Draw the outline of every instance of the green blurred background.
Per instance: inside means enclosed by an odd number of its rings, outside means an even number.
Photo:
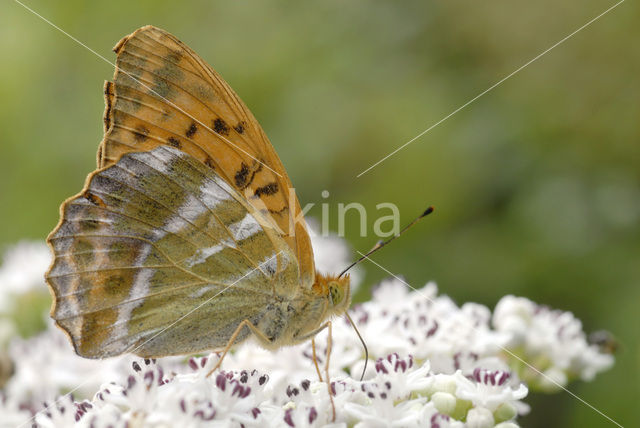
[[[272,140],[297,189],[302,204],[317,203],[309,215],[320,217],[320,203],[330,203],[330,227],[337,229],[337,203],[361,202],[369,211],[368,231],[377,217],[376,203],[393,202],[401,209],[403,223],[433,203],[436,213],[376,256],[376,261],[417,287],[432,279],[458,302],[477,301],[493,307],[501,296],[511,293],[575,313],[589,331],[603,328],[612,331],[621,344],[615,367],[590,383],[573,383],[573,392],[625,426],[640,426],[639,398],[640,206],[640,72],[638,4],[629,0],[358,179],[356,175],[616,3],[612,1],[449,1],[444,2],[335,0],[319,2],[267,1],[111,1],[107,2],[27,0],[23,2],[111,61],[116,59],[110,48],[123,36],[148,23],[173,32],[220,72],[251,109]],[[59,202],[80,190],[86,175],[94,168],[96,147],[102,136],[103,81],[112,77],[113,67],[12,1],[2,0],[0,12],[0,244],[3,248],[24,238],[43,239],[58,221]],[[523,426],[589,427],[614,425],[565,392],[549,396],[530,394],[531,415],[521,420]],[[367,250],[377,238],[360,236],[356,214],[348,216],[346,237],[355,250]],[[372,264],[363,264],[368,285],[387,275]]]

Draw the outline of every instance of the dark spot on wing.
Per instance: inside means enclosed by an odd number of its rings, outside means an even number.
[[[112,95],[113,93],[112,89],[113,87],[113,83],[109,81],[106,81],[104,87],[104,94],[107,95]]]
[[[240,170],[236,172],[235,177],[235,183],[237,187],[242,188],[245,186],[249,172],[249,168],[245,163],[241,163],[241,167]]]
[[[255,169],[253,171],[250,178],[249,179],[242,188],[243,189],[249,186],[250,186],[254,179],[256,174],[262,170],[263,164],[261,161],[257,161],[257,162],[254,162],[254,166],[253,166]],[[257,168],[255,168],[255,163],[259,163],[258,164]]]
[[[264,186],[257,188],[254,193],[254,196],[259,197],[263,195],[272,195],[278,192],[278,185],[275,181]]]
[[[265,267],[266,271],[268,272],[270,276],[272,276],[276,274],[276,271],[274,267],[270,264],[266,264]]]
[[[173,98],[172,89],[169,83],[161,77],[154,74],[153,79],[154,84],[153,85],[149,92],[152,95],[165,99],[169,99]]]
[[[170,145],[175,148],[180,149],[182,145],[181,144],[181,143],[177,138],[173,137],[169,137],[167,141],[169,145]]]
[[[245,130],[246,122],[242,121],[241,121],[234,127],[234,130],[239,134],[243,134]]]
[[[119,41],[113,49],[113,51],[117,54],[119,54],[120,51],[124,45],[129,39],[131,36],[132,35],[127,35],[129,36],[126,36]]]
[[[167,58],[171,61],[175,63],[179,63],[182,57],[182,55],[180,51],[175,50],[171,50],[171,51],[167,56]]]
[[[206,165],[210,167],[211,169],[215,169],[215,166],[213,161],[211,157],[209,156],[207,156],[204,162],[205,164]]]
[[[193,135],[195,135],[197,131],[197,126],[195,122],[192,122],[190,126],[186,132],[185,135],[189,138],[193,137]]]
[[[87,190],[83,193],[83,197],[87,200],[94,205],[102,207],[105,207],[106,205],[102,199],[98,196],[92,193],[88,190]]]
[[[87,219],[82,221],[82,227],[83,227],[88,231],[93,231],[97,230],[100,226],[100,221],[95,219]]]
[[[267,209],[261,209],[260,211],[261,213],[266,215],[267,213],[279,215],[283,214],[288,208],[286,205],[284,207],[278,210],[272,209],[271,208]]]
[[[111,101],[113,96],[113,82],[106,81],[104,87],[105,111],[103,116],[104,128],[104,132],[107,132],[109,130],[111,122],[111,115],[112,105]]]
[[[198,99],[204,100],[208,101],[216,99],[215,98],[213,91],[210,86],[206,85],[196,84],[193,87],[193,91]]]
[[[213,130],[217,133],[225,136],[229,134],[229,128],[225,121],[220,118],[218,118],[213,121]]]
[[[149,130],[145,127],[141,125],[137,127],[136,128],[134,132],[133,131],[135,141],[137,142],[143,142],[148,139]]]

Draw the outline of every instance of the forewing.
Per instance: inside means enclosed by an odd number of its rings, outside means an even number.
[[[278,156],[255,118],[237,95],[220,76],[193,51],[169,33],[147,25],[121,40],[114,49],[117,55],[114,81],[105,83],[105,136],[98,153],[98,166],[103,167],[115,163],[123,153],[153,149],[159,145],[169,145],[183,150],[215,170],[228,183],[242,194],[258,209],[271,216],[287,243],[299,260],[302,285],[308,287],[313,283],[314,267],[312,249],[304,221],[294,221],[301,211],[290,181]]]
[[[54,262],[46,277],[56,299],[51,315],[71,338],[79,355],[98,358],[130,352],[145,356],[156,356],[191,353],[224,346],[240,321],[246,318],[257,322],[276,294],[296,293],[299,270],[294,253],[269,222],[211,169],[189,155],[174,148],[160,146],[149,152],[125,154],[117,163],[91,174],[82,193],[67,200],[61,209],[61,222],[48,238],[55,255]]]

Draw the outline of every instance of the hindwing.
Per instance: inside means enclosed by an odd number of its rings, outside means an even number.
[[[225,345],[236,326],[245,318],[258,321],[277,296],[286,298],[295,294],[299,286],[300,268],[296,256],[276,228],[271,217],[262,215],[215,171],[185,152],[162,145],[147,152],[125,154],[116,162],[91,174],[82,192],[66,201],[61,208],[61,222],[47,239],[56,256],[46,278],[55,296],[52,316],[71,338],[79,355],[98,358],[129,352],[144,356],[156,356],[191,353],[219,348]]]

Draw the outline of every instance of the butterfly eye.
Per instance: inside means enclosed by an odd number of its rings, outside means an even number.
[[[343,299],[344,297],[343,291],[341,289],[336,283],[332,283],[329,285],[329,289],[331,301],[334,306],[338,305]]]

